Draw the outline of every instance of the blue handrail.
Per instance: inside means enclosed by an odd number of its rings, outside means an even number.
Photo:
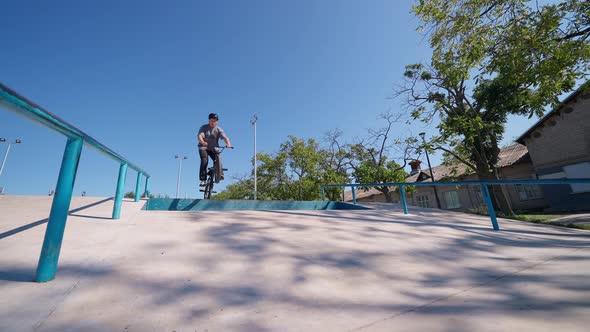
[[[356,204],[355,188],[362,187],[398,187],[400,191],[400,195],[404,214],[408,214],[408,210],[404,187],[419,186],[449,186],[472,185],[477,185],[481,186],[482,191],[488,210],[492,224],[494,230],[499,230],[497,219],[490,195],[488,189],[487,185],[504,185],[527,184],[545,185],[568,184],[590,184],[590,178],[572,178],[570,179],[542,179],[520,180],[495,180],[473,181],[452,181],[440,182],[388,183],[359,183],[337,184],[325,184],[321,185],[322,195],[322,201],[325,201],[325,188],[351,187],[353,196],[353,203]]]
[[[94,149],[98,152],[112,159],[128,165],[128,167],[149,177],[149,173],[114,151],[81,130],[55,115],[51,113],[20,95],[11,89],[0,83],[0,105],[11,111],[32,121],[36,122],[69,138],[78,138],[83,140],[84,145],[88,146]]]
[[[140,194],[139,190],[142,176],[146,177],[145,192],[148,196],[149,173],[79,129],[20,95],[13,90],[0,83],[0,107],[4,108],[65,136],[67,140],[53,200],[42,249],[37,269],[36,281],[41,282],[49,281],[55,277],[62,242],[79,162],[82,149],[84,145],[92,148],[102,154],[120,163],[119,175],[112,215],[113,219],[119,219],[122,202],[122,194],[125,181],[127,167],[137,171],[137,182],[135,195],[137,203]]]

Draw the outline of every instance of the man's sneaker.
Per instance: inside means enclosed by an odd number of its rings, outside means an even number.
[[[199,186],[203,187],[206,186],[206,181],[200,181],[200,182]]]

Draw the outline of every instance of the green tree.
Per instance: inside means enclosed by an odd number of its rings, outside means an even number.
[[[261,200],[312,200],[321,198],[320,186],[321,182],[321,162],[325,155],[325,151],[320,148],[314,139],[300,139],[290,135],[287,140],[281,144],[278,152],[272,155],[258,152],[257,157],[259,164],[257,171],[257,198]],[[228,186],[226,190],[214,197],[218,199],[251,199],[253,194],[253,178],[241,179],[236,183]]]
[[[352,182],[348,171],[349,169],[348,165],[349,155],[345,144],[341,143],[343,132],[339,128],[326,133],[325,140],[328,145],[324,153],[325,157],[321,160],[320,165],[322,172],[322,184],[339,184]],[[326,198],[331,201],[337,201],[341,199],[345,189],[343,188],[326,188],[325,191]]]
[[[342,132],[338,130],[329,131],[324,138],[328,146],[323,149],[315,139],[306,139],[289,136],[287,140],[281,144],[278,152],[274,154],[258,153],[257,158],[259,162],[258,171],[257,193],[258,199],[287,200],[316,200],[321,198],[321,184],[349,183],[352,176],[360,183],[404,182],[406,174],[403,170],[413,148],[405,141],[391,137],[394,125],[400,122],[400,118],[386,112],[379,117],[386,122],[386,127],[369,131],[369,137],[354,144],[342,144]],[[248,177],[228,186],[222,193],[215,196],[216,199],[250,199],[253,191],[253,179]],[[343,192],[341,188],[328,188],[324,191],[329,200],[340,200]],[[379,186],[376,188],[383,193],[389,202],[393,201],[391,187]],[[403,166],[395,162],[388,156],[396,151],[402,153]]]
[[[281,145],[281,154],[284,154],[287,167],[287,173],[289,177],[288,186],[290,196],[296,200],[313,200],[321,198],[320,188],[322,176],[322,163],[327,157],[325,151],[320,148],[317,142],[313,139],[299,139],[293,136],[289,136],[288,140]]]
[[[134,199],[135,197],[135,192],[133,191],[129,191],[124,194],[124,198],[129,198]],[[149,193],[149,198],[153,198],[155,197],[154,194]],[[141,194],[141,197],[146,197],[146,192],[145,192]],[[158,196],[160,196],[159,194]]]
[[[428,143],[426,149],[441,149],[469,167],[482,179],[497,179],[498,145],[503,136],[508,115],[541,115],[547,105],[556,105],[560,94],[572,90],[578,80],[587,76],[590,53],[590,48],[587,39],[590,33],[589,6],[587,2],[572,0],[551,5],[535,6],[536,2],[512,0],[485,1],[481,0],[420,0],[413,10],[423,24],[419,27],[428,33],[433,53],[430,65],[415,64],[407,66],[405,71],[406,83],[398,93],[405,96],[413,118],[429,123],[439,116],[439,134]],[[494,194],[498,206],[507,214],[513,213],[504,195],[496,190]]]
[[[346,172],[345,159],[346,151],[341,147],[335,150],[334,142],[329,150],[321,148],[315,139],[306,139],[289,136],[287,140],[281,144],[278,152],[272,155],[260,152],[257,156],[259,163],[257,174],[257,198],[261,200],[316,200],[321,198],[321,183],[337,183],[348,182],[349,178]],[[222,192],[213,198],[219,199],[251,199],[253,192],[253,177],[239,179],[237,183],[230,185]],[[341,191],[328,190],[328,199],[337,200]]]
[[[258,190],[257,195],[259,200],[286,200],[293,199],[290,193],[290,179],[287,173],[287,157],[285,153],[280,152],[272,156],[265,153],[259,153],[257,158],[258,158],[260,164],[258,167]]]
[[[373,129],[369,130],[369,138],[356,143],[349,145],[348,164],[352,170],[352,174],[358,183],[373,183],[404,182],[407,175],[404,169],[409,158],[412,150],[411,146],[406,144],[406,141],[399,139],[393,139],[391,136],[394,125],[400,122],[403,117],[389,113],[383,113],[379,118],[385,122],[385,127],[378,129]],[[386,202],[393,202],[393,198],[392,194],[395,190],[395,187],[381,186],[374,187],[385,196]],[[402,146],[403,155],[399,158],[403,160],[403,166],[388,158],[392,150],[399,150]],[[361,189],[368,190],[368,187],[361,187]]]
[[[217,200],[236,199],[253,199],[253,180],[248,178],[244,178],[242,179],[238,179],[237,182],[233,183],[229,185],[221,192],[213,196],[212,198]]]

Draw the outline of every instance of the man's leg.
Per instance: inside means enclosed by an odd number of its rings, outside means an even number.
[[[199,149],[200,162],[199,177],[200,181],[202,182],[206,180],[207,173],[208,159],[208,154],[207,150],[205,150]]]

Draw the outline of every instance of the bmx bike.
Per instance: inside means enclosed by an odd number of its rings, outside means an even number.
[[[208,151],[212,151],[215,155],[214,162],[212,167],[208,168],[207,175],[206,184],[204,188],[199,190],[204,193],[203,199],[210,199],[212,194],[217,193],[213,190],[214,184],[218,183],[224,179],[223,172],[229,170],[222,167],[221,154],[227,147],[218,147],[216,148],[208,149]],[[233,147],[230,148],[233,149]]]

